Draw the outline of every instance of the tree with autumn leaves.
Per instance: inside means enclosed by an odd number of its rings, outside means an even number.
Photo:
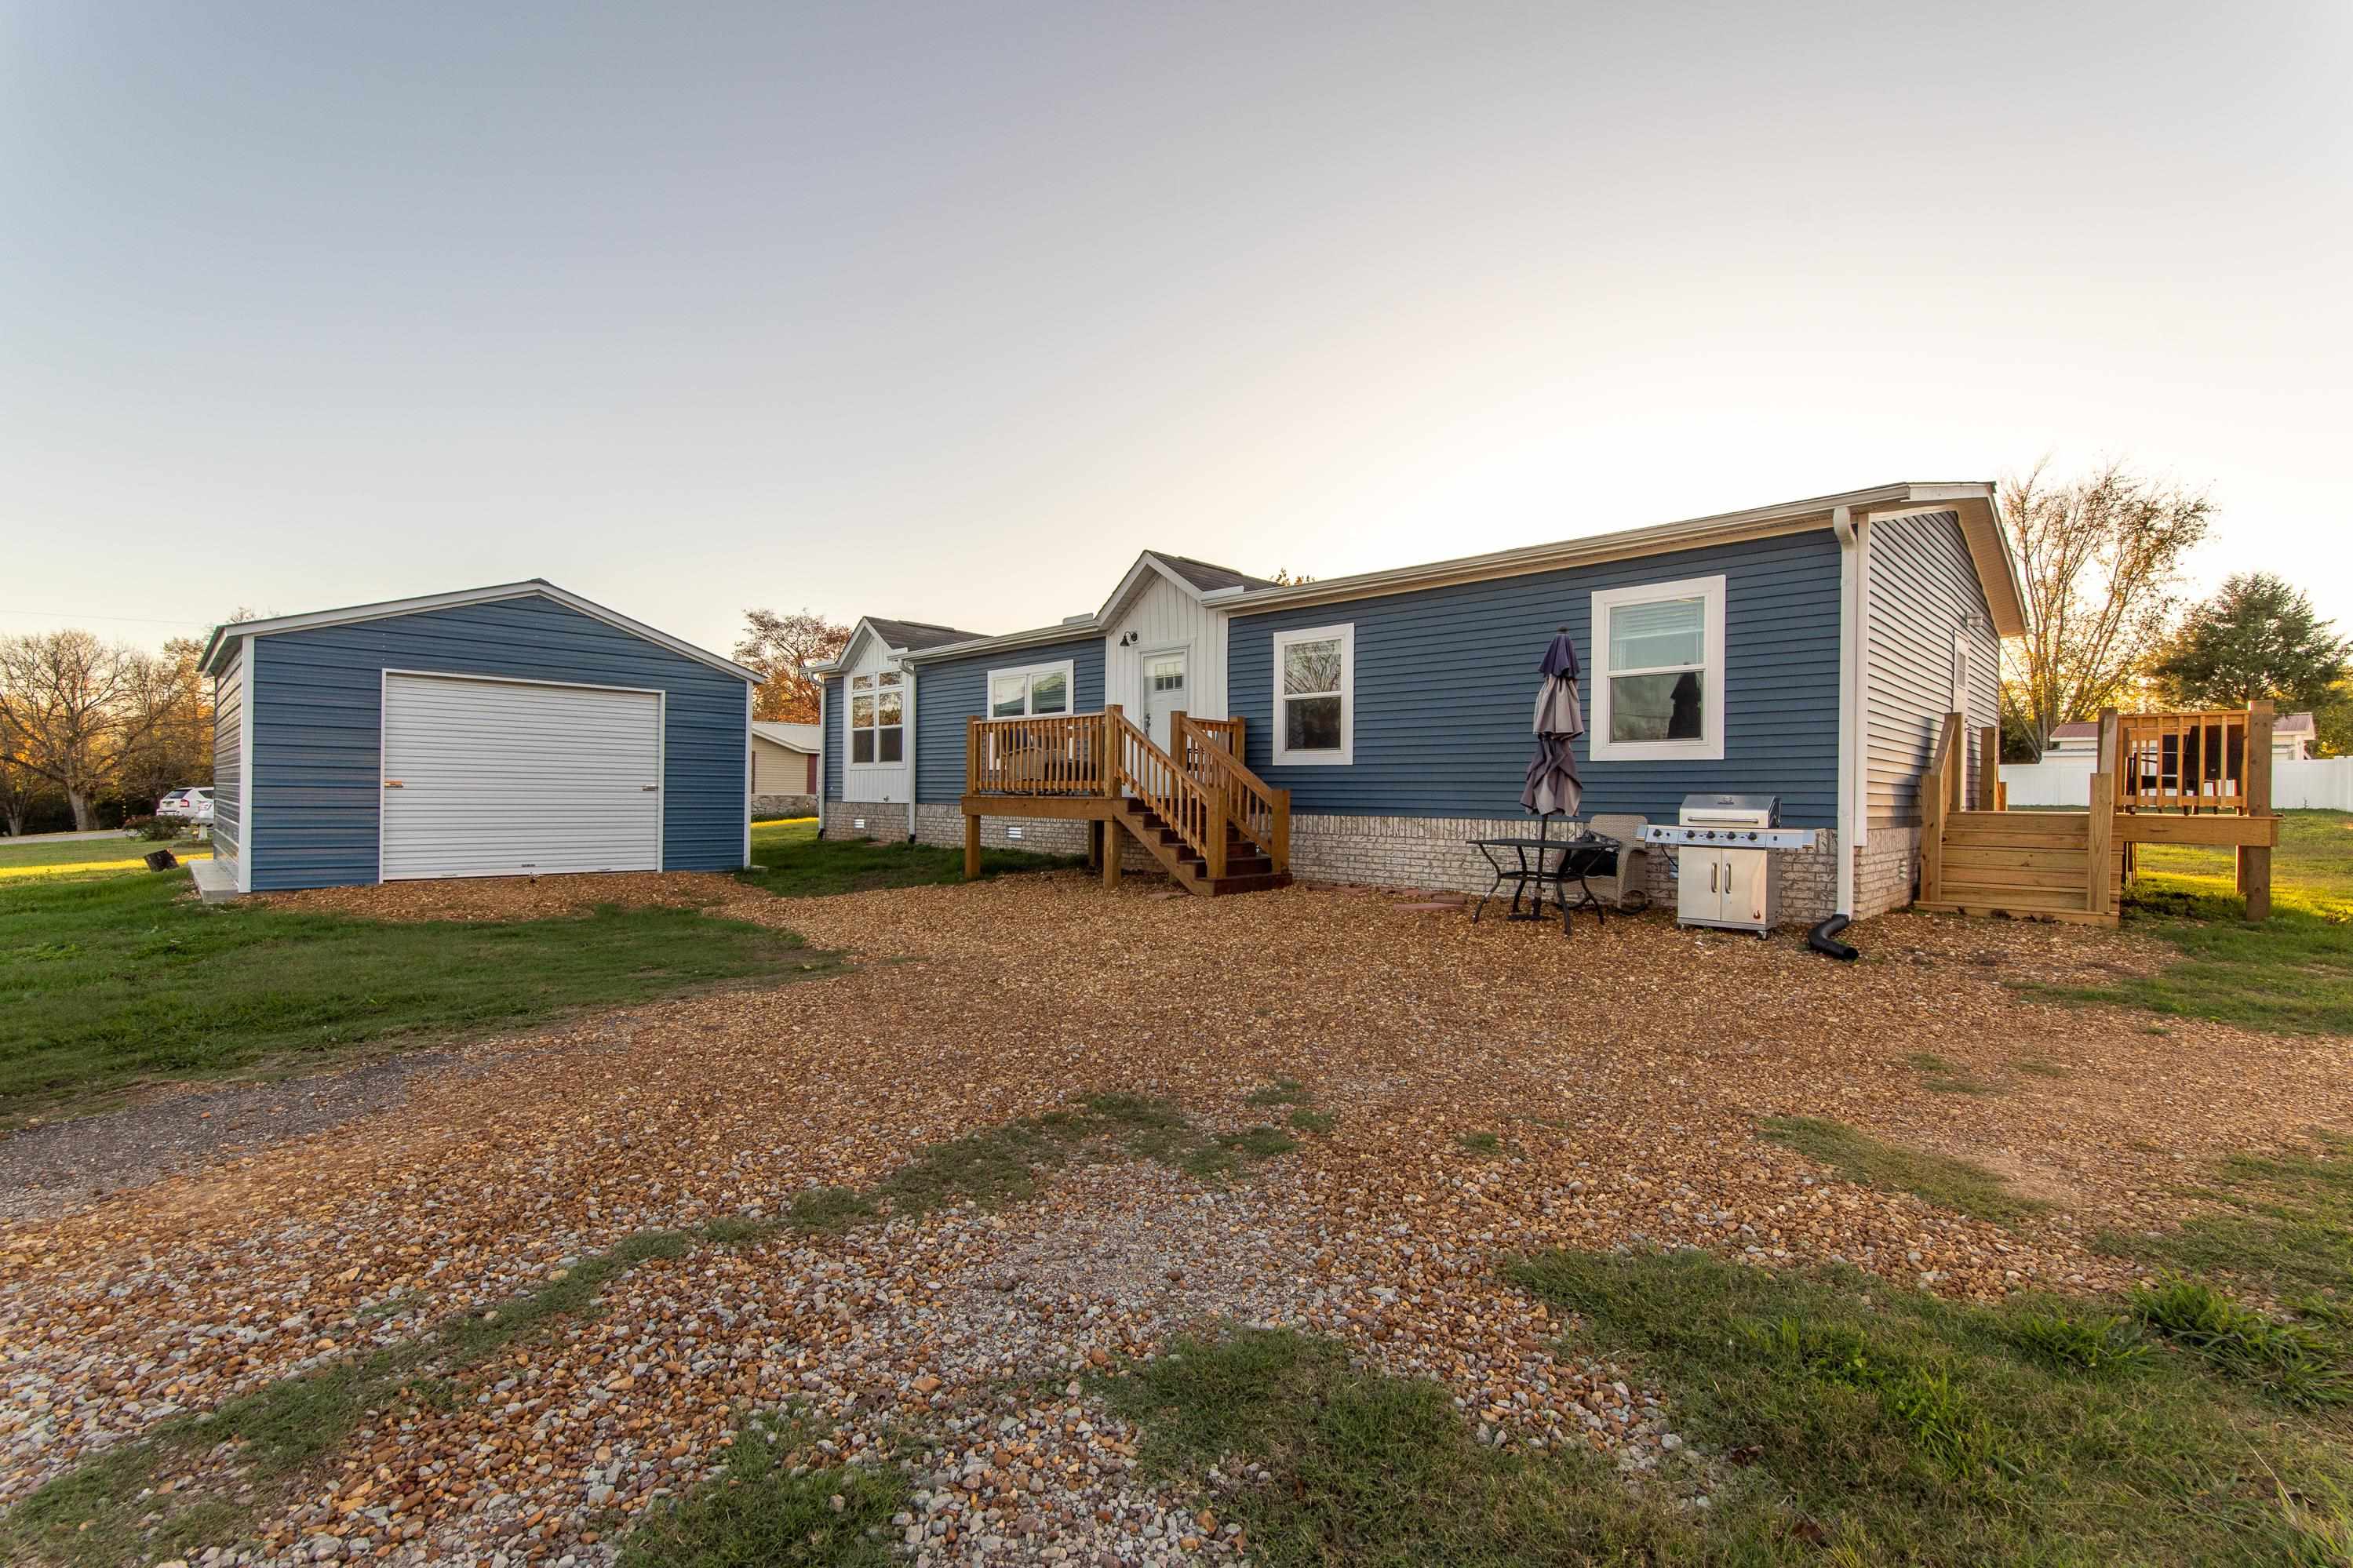
[[[761,607],[745,610],[746,632],[734,647],[734,658],[764,676],[754,696],[754,718],[767,721],[813,723],[819,721],[822,682],[809,672],[810,666],[834,659],[846,648],[853,628],[833,623],[807,609],[786,616]]]

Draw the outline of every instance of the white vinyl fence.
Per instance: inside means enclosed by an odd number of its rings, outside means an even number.
[[[2272,804],[2275,809],[2306,808],[2353,811],[2353,756],[2298,761],[2276,760],[2274,764]],[[2002,764],[2000,774],[2011,807],[2045,806],[2088,807],[2092,758],[2054,758],[2031,764]]]

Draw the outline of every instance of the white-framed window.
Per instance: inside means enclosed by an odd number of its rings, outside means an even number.
[[[1075,660],[1064,660],[1053,663],[989,671],[987,687],[988,718],[997,719],[1038,716],[1070,715],[1074,710]]]
[[[1956,627],[1953,634],[1951,668],[1951,711],[1963,714],[1966,726],[1969,713],[1969,689],[1971,679],[1971,657],[1968,628]]]
[[[848,721],[849,747],[849,761],[853,764],[899,765],[905,757],[904,727],[905,696],[902,673],[894,670],[852,675],[849,679]]]
[[[1272,636],[1273,711],[1271,715],[1272,757],[1276,764],[1350,764],[1353,760],[1354,624],[1274,632]]]
[[[1592,707],[1590,754],[1595,760],[1721,760],[1724,754],[1725,577],[1714,576],[1598,591],[1592,595]]]

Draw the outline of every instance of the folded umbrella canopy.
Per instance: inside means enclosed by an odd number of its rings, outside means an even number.
[[[1570,637],[1564,629],[1550,644],[1539,667],[1544,678],[1536,699],[1533,726],[1536,738],[1535,753],[1528,768],[1522,799],[1525,807],[1542,816],[1576,813],[1581,803],[1582,789],[1571,742],[1586,730],[1577,691],[1578,664]]]

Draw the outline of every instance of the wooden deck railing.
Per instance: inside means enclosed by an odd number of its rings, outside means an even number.
[[[1081,795],[1105,793],[1104,760],[1111,749],[1105,742],[1105,715],[1093,714],[990,720],[969,719],[967,724],[965,793],[1042,795]]]
[[[2115,715],[2116,805],[2118,809],[2248,814],[2257,793],[2251,787],[2258,765],[2267,773],[2272,737],[2263,735],[2259,757],[2254,743],[2252,710],[2161,713],[2121,713]],[[2268,789],[2263,792],[2263,805],[2268,805]]]
[[[1271,787],[1241,762],[1242,720],[1202,721],[1179,713],[1172,720],[1172,744],[1208,795],[1218,815],[1268,856],[1276,872],[1288,871],[1290,792]]]

